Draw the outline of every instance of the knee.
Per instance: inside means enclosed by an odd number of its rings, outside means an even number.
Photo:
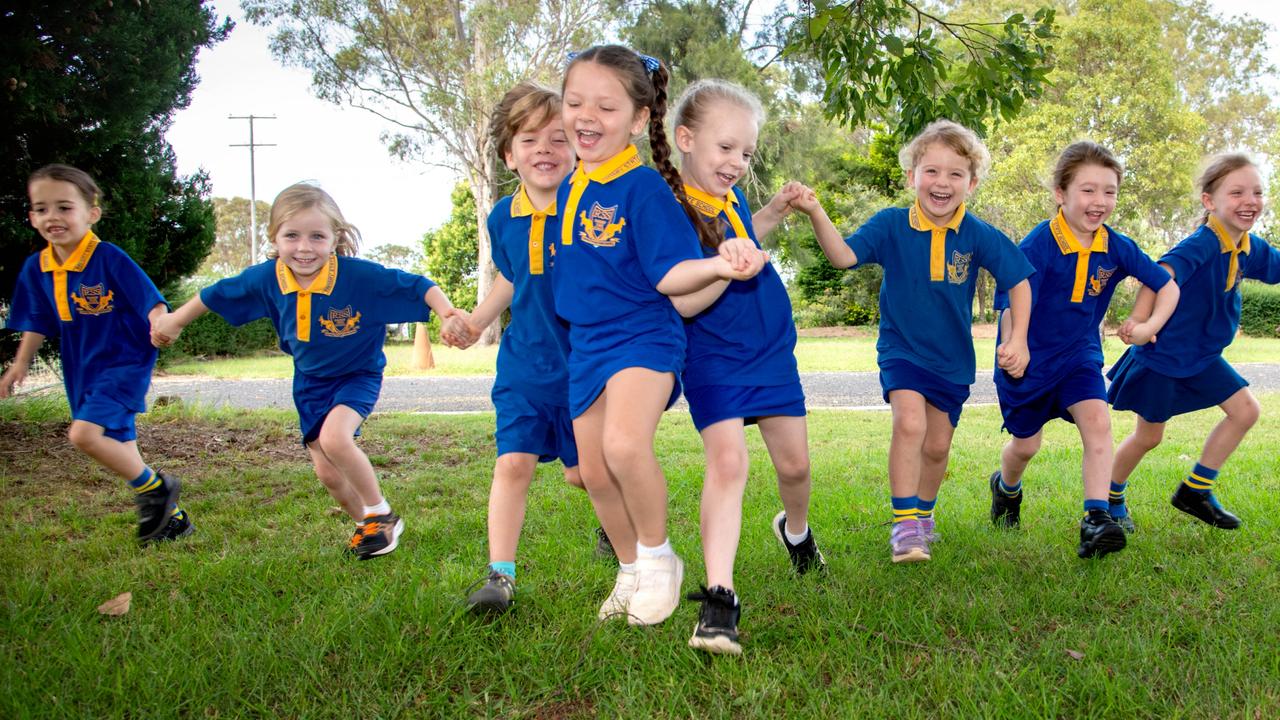
[[[345,479],[341,473],[331,465],[315,463],[313,466],[317,476],[320,481],[326,488],[333,489],[339,489],[344,488],[347,484]]]
[[[516,489],[527,489],[536,470],[537,461],[530,456],[524,456],[509,453],[499,456],[495,464],[494,483],[509,486]]]
[[[564,479],[567,484],[573,487],[581,489],[585,489],[585,483],[579,468],[575,467],[565,468],[564,473]]]
[[[894,438],[907,441],[918,442],[923,441],[927,428],[927,421],[923,413],[902,412],[894,414],[892,428]]]
[[[707,483],[732,484],[745,484],[749,469],[749,462],[745,447],[720,448],[714,452],[708,453],[706,479]]]
[[[1233,421],[1247,430],[1253,427],[1259,421],[1261,410],[1258,401],[1250,394],[1245,396],[1244,402],[1240,403],[1240,407],[1228,415]]]
[[[811,470],[810,460],[807,452],[778,458],[775,463],[775,468],[779,484],[788,486],[801,484],[809,482]]]
[[[72,445],[82,452],[88,451],[94,444],[97,438],[97,434],[92,431],[87,425],[79,422],[73,422],[68,430],[67,436]]]
[[[1135,445],[1143,452],[1149,452],[1155,448],[1162,442],[1163,436],[1163,426],[1136,430],[1131,437]]]
[[[602,448],[606,466],[616,475],[624,474],[628,471],[635,469],[647,462],[652,462],[652,450],[643,443],[633,438],[626,437],[621,433],[606,433]]]
[[[1030,461],[1038,452],[1041,445],[1039,437],[1025,439],[1015,438],[1008,446],[1008,451],[1015,460],[1025,463]]]
[[[330,458],[346,458],[356,449],[354,437],[340,431],[324,427],[317,438],[316,442],[323,453]]]

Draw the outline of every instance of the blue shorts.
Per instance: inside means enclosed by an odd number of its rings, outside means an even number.
[[[1150,423],[1165,423],[1173,416],[1220,405],[1249,383],[1235,371],[1220,355],[1206,368],[1192,377],[1176,378],[1165,375],[1143,365],[1136,360],[1134,350],[1130,347],[1106,375],[1111,381],[1106,397],[1114,409],[1133,411]]]
[[[378,401],[383,375],[379,372],[359,372],[331,378],[311,377],[295,372],[293,386],[294,401],[298,412],[303,445],[309,443],[318,438],[325,419],[331,410],[339,405],[345,405],[366,419]],[[354,435],[361,434],[358,427]]]
[[[1018,439],[1033,437],[1048,422],[1054,419],[1061,419],[1074,423],[1074,419],[1068,409],[1072,405],[1085,400],[1095,399],[1107,401],[1106,385],[1099,368],[1091,363],[1070,371],[1055,384],[1043,389],[1040,393],[1014,405],[1007,393],[997,384],[997,390],[1004,422],[1002,428]]]
[[[806,413],[804,393],[799,381],[785,385],[775,386],[744,386],[708,385],[686,388],[685,395],[695,427],[700,432],[708,426],[727,419],[742,418],[745,425],[755,424],[760,417],[781,416],[804,417]]]
[[[578,465],[578,456],[571,418],[567,407],[550,403],[531,397],[512,388],[495,386],[491,396],[496,413],[496,426],[495,437],[498,455],[516,452],[538,455],[539,462],[549,462],[559,459],[567,469]]]
[[[105,436],[121,442],[128,442],[136,439],[135,411],[133,402],[117,397],[106,387],[99,385],[87,389],[80,401],[72,410],[73,419],[92,423],[103,427]]]
[[[681,392],[680,375],[683,369],[685,357],[685,338],[682,330],[677,334],[662,328],[650,328],[627,332],[624,325],[614,324],[607,328],[596,326],[570,326],[569,388],[570,417],[577,418],[587,411],[604,390],[609,379],[623,369],[637,367],[674,374],[674,384],[665,408],[669,408],[679,399]]]
[[[889,403],[889,393],[894,390],[910,390],[920,393],[928,403],[947,414],[953,427],[957,426],[964,403],[970,395],[970,387],[949,382],[909,362],[902,360],[890,360],[881,365],[879,375],[884,403]]]

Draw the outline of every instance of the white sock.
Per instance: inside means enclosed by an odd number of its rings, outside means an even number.
[[[792,533],[784,527],[784,534],[788,542],[792,545],[797,545],[804,541],[808,536],[810,531],[807,523],[801,533],[797,534]]]
[[[648,547],[638,541],[636,545],[638,557],[657,558],[675,554],[668,539],[664,539],[663,544],[653,547]]]
[[[390,513],[391,509],[390,504],[384,499],[377,504],[370,506],[364,506],[364,512],[366,517],[370,515],[384,515]]]
[[[629,563],[623,563],[619,562],[618,566],[619,574],[626,573],[635,574],[636,570],[635,562]]]

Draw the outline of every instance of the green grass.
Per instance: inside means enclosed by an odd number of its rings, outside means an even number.
[[[592,557],[595,521],[584,495],[561,482],[558,465],[543,465],[529,496],[515,612],[490,624],[462,613],[461,599],[483,568],[487,487],[492,465],[492,416],[377,415],[366,424],[363,444],[378,468],[385,492],[409,524],[401,549],[387,558],[360,564],[340,556],[349,528],[310,471],[290,414],[164,407],[145,415],[139,442],[155,464],[184,478],[184,502],[200,532],[177,544],[141,550],[132,544],[133,512],[123,485],[65,445],[65,404],[46,400],[0,403],[0,606],[0,717],[707,717],[1276,717],[1280,712],[1280,603],[1280,490],[1274,449],[1280,445],[1280,394],[1262,395],[1263,418],[1222,472],[1221,496],[1246,522],[1237,533],[1213,530],[1171,510],[1167,498],[1220,414],[1215,410],[1178,418],[1135,476],[1129,498],[1140,529],[1126,552],[1088,563],[1074,557],[1080,503],[1078,438],[1070,425],[1054,423],[1028,473],[1021,531],[999,533],[988,526],[986,481],[1003,442],[995,407],[969,408],[959,429],[937,513],[941,538],[929,565],[894,567],[888,557],[886,458],[890,415],[880,412],[813,412],[810,418],[814,478],[812,522],[831,567],[825,576],[795,579],[767,524],[779,505],[761,441],[750,431],[752,465],[736,579],[744,604],[741,659],[707,657],[685,647],[698,609],[687,601],[661,626],[641,630],[593,620],[614,571]],[[686,591],[702,579],[697,510],[703,461],[700,443],[686,416],[670,412],[661,423],[657,451],[670,480],[672,541],[686,561]],[[97,615],[95,606],[125,590],[133,593],[133,610],[118,619]],[[1132,416],[1118,414],[1117,439],[1132,428]]]
[[[799,339],[796,354],[800,372],[877,371],[874,334],[867,337],[803,337]],[[434,369],[421,371],[411,367],[412,346],[408,344],[390,344],[385,348],[388,361],[386,375],[492,375],[498,347],[476,347],[463,351],[433,343]],[[191,361],[165,366],[164,372],[171,375],[193,375],[223,378],[277,378],[292,377],[292,360],[279,352],[256,357]],[[1241,337],[1228,347],[1224,355],[1232,363],[1280,362],[1280,339]],[[989,370],[993,366],[994,340],[979,337],[975,342],[976,367]],[[1123,353],[1125,346],[1110,336],[1103,347],[1106,361],[1112,363]]]

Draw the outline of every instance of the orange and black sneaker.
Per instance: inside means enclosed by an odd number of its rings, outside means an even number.
[[[363,522],[357,525],[352,536],[343,552],[346,555],[355,557],[358,556],[357,549],[364,536],[365,526]]]
[[[365,517],[364,522],[358,530],[357,537],[352,537],[351,550],[359,560],[366,560],[391,553],[398,546],[398,540],[404,529],[404,521],[396,514],[390,512],[383,515],[370,515]]]

